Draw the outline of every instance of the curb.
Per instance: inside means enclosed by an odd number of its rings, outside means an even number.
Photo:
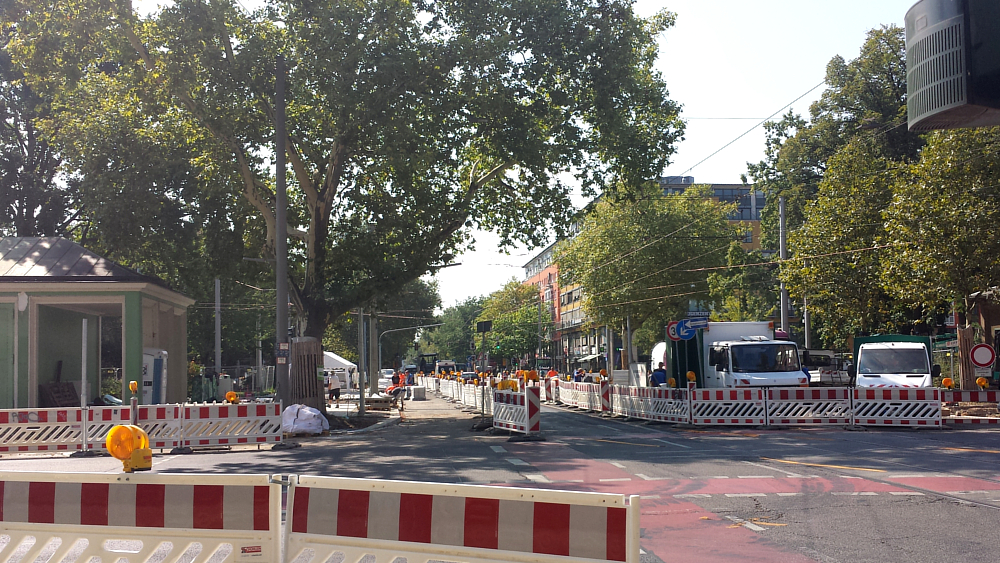
[[[401,417],[398,415],[392,416],[388,419],[362,429],[350,430],[345,430],[331,431],[330,436],[352,435],[353,434],[365,433],[397,424],[401,423]]]

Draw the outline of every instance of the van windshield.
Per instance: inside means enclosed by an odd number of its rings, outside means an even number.
[[[890,349],[864,349],[860,354],[858,373],[863,374],[924,374],[929,373],[927,353],[924,349],[905,349],[894,348]]]
[[[794,344],[761,344],[759,345],[735,345],[730,347],[732,358],[733,372],[749,373],[791,372],[800,370],[797,349]]]

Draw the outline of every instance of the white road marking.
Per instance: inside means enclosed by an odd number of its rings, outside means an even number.
[[[605,478],[603,479],[599,479],[599,482],[617,482],[630,481],[633,479],[629,478]]]
[[[780,492],[775,494],[780,497],[800,496],[804,494],[805,493],[797,492]]]
[[[664,440],[660,439],[655,439],[654,437],[653,441],[657,441],[662,443],[679,447],[684,448],[690,449],[691,446],[689,446]]]
[[[841,475],[838,477],[842,478],[847,479],[863,479],[863,478],[858,476]]]
[[[798,474],[797,473],[773,467],[766,465],[748,461],[743,461],[743,463],[750,465],[785,474],[791,477],[802,477]]]
[[[640,499],[659,499],[661,498],[660,495],[644,495],[646,496],[641,496]]]
[[[925,496],[924,493],[913,491],[890,491],[889,494],[896,496]]]
[[[636,476],[644,480],[650,481],[655,480],[665,480],[669,478],[661,478],[651,477],[644,474],[636,474]]]
[[[731,498],[737,498],[758,497],[762,497],[766,496],[766,493],[728,493],[724,496]]]
[[[730,477],[728,476],[710,476],[706,477],[703,478],[707,479],[727,479]],[[697,479],[699,477],[693,477],[693,479]]]
[[[530,465],[530,464],[520,459],[516,458],[506,458],[508,462],[512,463],[513,465],[522,466],[526,466]]]
[[[501,446],[490,446],[490,447],[493,452],[500,453],[506,453],[507,451],[506,449]]]
[[[673,498],[711,498],[712,494],[675,494]]]
[[[878,496],[878,493],[874,492],[831,492],[832,495],[837,496]]]
[[[551,483],[551,481],[542,474],[525,474],[525,477],[532,481],[540,483]]]
[[[760,532],[765,531],[765,528],[754,524],[750,522],[736,517],[730,516],[726,516],[726,518],[741,525],[746,528],[751,529],[749,530]]]
[[[774,476],[770,475],[749,475],[747,476],[737,476],[737,478],[742,479],[748,479],[767,478],[774,478]]]
[[[623,464],[615,462],[609,462],[610,464],[614,466],[622,469],[626,469],[626,466]]]
[[[944,494],[958,495],[973,494],[988,494],[993,493],[996,491],[980,490],[973,490],[971,491],[948,491]]]

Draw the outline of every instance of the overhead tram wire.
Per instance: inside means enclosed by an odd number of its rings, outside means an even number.
[[[679,175],[683,176],[695,168],[716,155],[748,134],[755,130],[775,116],[779,114],[792,105],[824,84],[825,84],[825,79],[787,104],[740,135],[689,168]]]

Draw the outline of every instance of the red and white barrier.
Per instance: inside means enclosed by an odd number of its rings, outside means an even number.
[[[26,549],[19,557],[34,561],[47,549],[55,549],[49,560],[61,561],[72,551],[78,561],[90,561],[93,556],[108,562],[125,556],[117,545],[124,539],[131,544],[127,558],[136,561],[147,561],[155,557],[164,563],[243,562],[280,563],[281,489],[266,475],[169,475],[163,474],[125,475],[32,473],[5,472],[0,483],[0,518],[4,534],[11,538],[0,546],[0,560],[7,561],[18,551]],[[36,539],[34,545],[22,544],[29,536]]]
[[[751,389],[694,389],[690,391],[691,403],[691,420],[692,424],[717,425],[766,425],[767,415],[765,404],[764,390],[760,388]]]
[[[847,388],[773,388],[767,390],[767,426],[778,426],[830,424],[852,424],[851,390]]]
[[[941,410],[941,391],[935,388],[921,389],[892,388],[888,389],[854,388],[853,394],[854,424],[872,426],[927,426],[940,427],[942,423]]]
[[[573,560],[639,563],[639,497],[616,495],[513,488],[316,477],[291,477],[287,502],[288,523],[285,538],[285,561],[320,563],[331,560],[361,561],[367,556],[376,561],[394,561],[402,558],[411,563],[442,561],[552,563]]]
[[[527,387],[520,392],[493,390],[493,427],[524,433],[540,432],[540,393],[538,387]]]
[[[52,408],[50,409],[29,409],[0,411],[0,452],[61,451],[74,451],[82,449],[83,426],[80,408]]]
[[[183,406],[183,439],[181,445],[190,447],[274,443],[281,441],[281,403],[251,403],[237,405],[215,404],[187,405]]]
[[[599,385],[599,390],[601,398],[601,413],[611,414],[611,385],[606,381],[602,381]]]

